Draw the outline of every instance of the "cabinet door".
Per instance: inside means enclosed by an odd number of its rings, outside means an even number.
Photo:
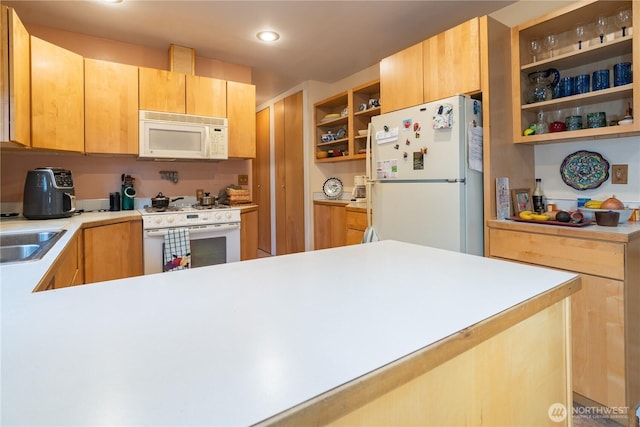
[[[143,110],[148,110],[175,113],[186,113],[186,105],[185,101],[186,91],[185,74],[143,67],[139,67],[139,108]]]
[[[56,264],[55,283],[54,288],[59,288],[82,284],[82,278],[80,272],[80,262],[83,261],[79,252],[80,247],[79,242],[80,237],[76,235],[67,246],[61,256],[60,262]]]
[[[13,9],[2,5],[1,18],[4,25],[0,26],[0,57],[1,61],[0,108],[2,112],[0,119],[0,140],[14,142],[24,146],[31,146],[31,133],[30,129],[31,119],[30,78],[30,36],[26,29]]]
[[[256,91],[254,85],[228,81],[227,84],[227,108],[229,144],[228,157],[245,158],[255,158],[256,152],[256,132],[255,113]]]
[[[360,244],[362,241],[364,235],[364,231],[367,226],[367,220],[366,213],[364,212],[355,211],[350,208],[346,208],[346,245]]]
[[[71,286],[83,284],[82,251],[82,241],[81,234],[79,231],[69,242],[58,257],[45,277],[43,278],[34,291],[42,291],[61,288]]]
[[[248,260],[257,258],[258,244],[258,209],[256,209],[241,212],[241,260]]]
[[[423,54],[423,71],[424,75],[423,94],[423,102],[428,102],[460,94],[467,94],[480,92],[480,46],[479,19],[475,18],[426,40],[422,44]]]
[[[138,154],[138,70],[135,66],[90,59],[86,58],[85,63],[85,152],[91,153]]]
[[[423,74],[422,43],[419,43],[383,59],[380,63],[380,85],[381,113],[384,113],[404,108],[421,104],[423,101]]]
[[[314,250],[344,246],[346,243],[346,210],[344,206],[336,206],[314,203]]]
[[[143,274],[142,252],[142,220],[136,220],[107,225],[88,228],[84,230],[84,263],[85,283],[89,283],[136,276]]]
[[[258,205],[258,248],[264,252],[271,253],[271,189],[271,155],[270,151],[271,135],[270,117],[271,111],[268,107],[256,114],[256,158],[252,163],[252,174],[253,188],[252,193],[254,202]]]
[[[274,136],[275,176],[276,252],[279,255],[305,251],[305,234],[304,183],[302,178],[304,170],[303,154],[304,150],[303,127],[302,92],[298,92],[274,103]]]
[[[31,36],[31,96],[32,118],[32,147],[57,150],[80,152],[84,152],[84,64],[82,56],[35,37]]]
[[[626,407],[625,394],[625,346],[623,285],[621,281],[582,274],[582,290],[572,295],[572,349],[573,391],[609,407]]]
[[[192,75],[186,75],[186,113],[197,115],[219,117],[227,117],[227,82],[224,80]]]

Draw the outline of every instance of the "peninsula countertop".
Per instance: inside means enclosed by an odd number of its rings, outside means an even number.
[[[377,242],[138,277],[34,293],[31,286],[2,280],[2,406],[1,425],[247,425],[261,422],[374,371],[514,307],[524,305],[578,280],[573,274],[392,241]]]

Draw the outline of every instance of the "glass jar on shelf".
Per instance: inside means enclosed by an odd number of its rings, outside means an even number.
[[[545,70],[535,71],[528,74],[529,81],[529,85],[527,86],[525,99],[527,104],[551,100],[553,96],[553,90],[558,84],[560,78],[560,74],[558,70],[554,68],[552,68]]]

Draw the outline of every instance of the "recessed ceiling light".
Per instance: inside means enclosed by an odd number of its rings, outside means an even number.
[[[102,0],[103,2],[108,3],[120,3],[124,0]]]
[[[274,31],[261,31],[256,34],[256,36],[259,40],[264,41],[275,41],[279,39],[279,34]]]

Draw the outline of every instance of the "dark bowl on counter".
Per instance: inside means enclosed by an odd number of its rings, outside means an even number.
[[[606,212],[595,212],[595,216],[597,225],[604,226],[610,226],[614,227],[618,225],[620,212],[608,211]]]

